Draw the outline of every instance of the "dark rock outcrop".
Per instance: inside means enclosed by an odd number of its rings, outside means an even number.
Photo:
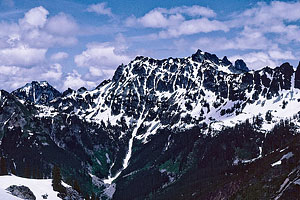
[[[10,192],[13,195],[22,199],[31,200],[36,200],[36,198],[32,191],[27,187],[22,185],[23,186],[19,186],[13,185],[9,187],[6,190]]]
[[[300,89],[300,61],[299,63],[295,73],[295,88],[296,88]]]
[[[235,69],[236,69],[242,72],[248,72],[249,70],[246,64],[243,60],[239,59],[237,60],[236,60],[234,65]]]
[[[232,65],[232,63],[228,60],[227,56],[224,56],[222,60],[222,62],[225,66]]]

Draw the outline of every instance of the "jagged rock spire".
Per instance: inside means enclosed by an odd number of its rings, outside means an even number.
[[[237,59],[239,60],[236,60],[234,65],[236,69],[244,72],[248,72],[249,70],[246,64],[242,59]]]
[[[300,89],[300,61],[299,63],[295,73],[295,88],[296,88]]]

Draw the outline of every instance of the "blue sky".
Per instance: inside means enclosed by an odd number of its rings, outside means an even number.
[[[297,67],[300,56],[300,1],[254,1],[242,0],[236,1],[188,0],[166,0],[162,1],[128,0],[100,1],[82,0],[54,0],[50,1],[40,0],[0,0],[0,88],[11,91],[33,80],[45,80],[62,91],[69,87],[76,89],[82,86],[92,89],[106,79],[111,78],[117,66],[122,63],[126,64],[138,55],[150,56],[155,58],[184,57],[189,56],[198,49],[216,54],[220,57],[228,56],[231,61],[242,58],[252,70],[266,66],[275,67],[286,61]]]

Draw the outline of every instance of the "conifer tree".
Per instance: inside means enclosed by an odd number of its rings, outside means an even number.
[[[27,178],[31,178],[31,170],[28,164],[26,164],[24,170],[24,177]]]
[[[76,190],[80,195],[81,191],[79,185],[77,181],[78,180],[75,180],[73,186],[74,190]]]
[[[1,172],[0,170],[0,175],[7,175],[8,173],[7,169],[6,162],[5,158],[2,157],[1,159],[0,168]]]
[[[43,176],[40,170],[39,169],[38,167],[37,169],[37,173],[36,171],[37,175],[37,179],[42,179],[43,177]]]
[[[94,191],[93,193],[92,191],[91,200],[96,200],[96,197]]]
[[[35,179],[37,178],[37,169],[35,167],[32,171],[32,178]]]
[[[18,175],[16,173],[16,169],[13,161],[10,162],[10,167],[9,167],[10,169],[10,173],[14,175]]]
[[[62,192],[62,194],[65,190],[66,189],[62,186],[61,182],[62,180],[61,171],[60,173],[60,169],[59,167],[55,165],[52,170],[52,182],[53,190],[55,191]]]

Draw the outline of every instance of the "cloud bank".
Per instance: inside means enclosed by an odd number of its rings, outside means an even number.
[[[112,77],[115,69],[122,63],[126,64],[136,56],[141,54],[158,58],[163,58],[171,56],[177,56],[181,57],[190,55],[198,49],[217,54],[221,57],[226,55],[233,61],[240,58],[244,59],[249,68],[256,69],[266,66],[275,67],[286,61],[297,63],[300,57],[300,1],[273,1],[269,3],[261,2],[248,6],[245,10],[235,10],[235,12],[221,13],[211,8],[198,5],[171,7],[167,8],[159,7],[150,9],[144,12],[129,13],[125,12],[120,14],[105,2],[82,6],[73,12],[62,7],[54,11],[43,6],[37,6],[24,11],[9,10],[18,6],[18,2],[3,0],[0,4],[9,11],[0,14],[0,18],[14,15],[19,16],[13,20],[0,19],[0,83],[3,89],[12,90],[34,80],[47,80],[61,91],[70,87],[74,89],[84,86],[90,89],[98,85],[101,81]]]

